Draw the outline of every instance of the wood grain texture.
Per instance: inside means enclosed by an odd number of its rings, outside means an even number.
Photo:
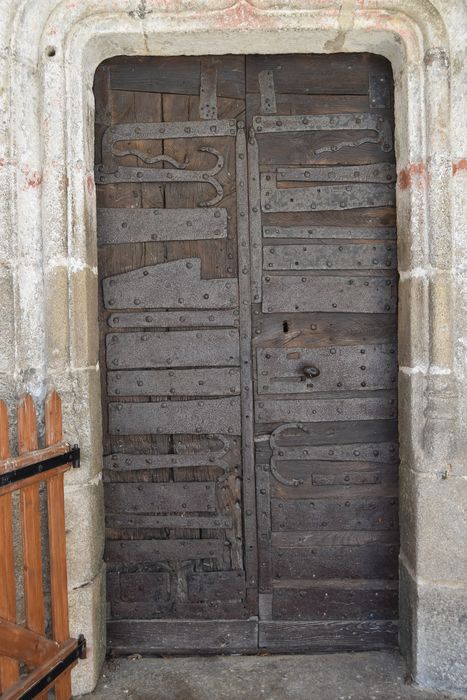
[[[101,366],[115,371],[103,374],[104,454],[121,453],[124,467],[106,474],[108,555],[125,561],[113,561],[111,576],[127,575],[127,567],[134,568],[133,576],[146,576],[145,566],[162,567],[169,574],[166,597],[149,601],[121,599],[123,585],[109,587],[111,610],[113,617],[202,617],[202,603],[188,603],[188,576],[204,572],[225,572],[243,567],[243,550],[240,439],[240,406],[238,398],[230,402],[239,392],[238,315],[235,156],[235,120],[244,110],[244,57],[112,59],[99,69],[95,84],[99,120],[111,125],[142,122],[175,125],[204,119],[208,137],[169,138],[116,143],[113,165],[163,168],[171,166],[160,162],[152,166],[126,151],[141,154],[147,161],[159,155],[186,164],[185,170],[204,170],[212,167],[215,157],[204,149],[213,147],[225,161],[217,177],[224,194],[217,208],[198,209],[198,203],[212,197],[212,187],[206,182],[120,183],[98,186],[99,221],[108,227],[99,247]],[[218,601],[209,608],[209,615],[245,617],[245,609]],[[136,273],[144,283],[159,275],[149,292],[125,294]],[[125,419],[116,424],[118,409],[108,397],[125,397],[121,412],[135,413],[130,430]],[[216,118],[231,126],[227,136],[215,136],[206,120]],[[162,231],[149,224],[155,212],[171,224]],[[223,433],[228,433],[229,449],[219,464],[217,458]],[[132,329],[158,329],[143,340]],[[126,225],[123,235],[107,225],[114,220]],[[115,282],[123,281],[122,304],[117,297]],[[161,462],[157,469],[144,461],[156,459],[159,454]],[[134,227],[135,221],[143,221],[148,233]],[[125,453],[140,466],[126,465]],[[114,328],[118,353],[108,332]],[[166,333],[169,328],[189,329],[174,333]],[[136,309],[130,315],[126,310],[127,302]],[[96,124],[97,139],[104,131]],[[114,303],[104,307],[104,296]],[[165,269],[169,274],[158,287]],[[144,424],[136,415],[147,415]],[[97,164],[102,151],[97,147]],[[122,312],[114,310],[123,304]]]
[[[297,622],[275,621],[263,621],[259,623],[259,647],[277,653],[289,653],[310,652],[319,653],[345,651],[364,651],[384,649],[395,649],[398,645],[398,623],[392,620],[352,621],[339,621],[326,622],[306,621]]]
[[[43,568],[41,542],[40,485],[38,481],[28,486],[24,486],[20,491],[21,525],[23,552],[23,578],[26,625],[28,629],[42,635],[45,630],[45,614],[43,580]],[[20,398],[17,411],[18,427],[18,453],[23,454],[37,450],[38,446],[36,409],[31,395],[27,394]],[[47,694],[43,692],[38,696],[41,700],[45,700]]]
[[[350,618],[359,619],[398,619],[398,588],[396,582],[374,581],[370,587],[365,581],[360,582],[357,578],[356,582],[340,580],[336,586],[332,580],[323,580],[313,581],[314,585],[309,587],[282,588],[274,587],[272,607],[274,620],[345,620]]]
[[[52,632],[54,640],[63,644],[69,637],[67,561],[66,556],[66,534],[64,492],[64,474],[62,473],[47,479],[47,504],[49,547],[50,590],[51,598]],[[46,447],[62,442],[63,438],[62,423],[62,411],[61,400],[57,392],[52,390],[47,394],[45,402],[45,437]],[[56,700],[68,700],[71,696],[71,674],[68,670],[59,677],[54,685]]]
[[[116,58],[107,60],[96,74],[96,163],[102,162],[101,136],[109,126],[143,123],[181,125],[217,117],[239,134],[119,141],[104,166],[166,169],[157,176],[143,172],[140,181],[98,185],[99,221],[106,222],[99,248],[101,361],[104,441],[109,597],[116,651],[151,649],[196,651],[201,627],[185,627],[187,618],[212,625],[231,625],[257,610],[257,576],[262,596],[261,610],[270,625],[261,634],[273,651],[373,648],[395,640],[397,525],[397,297],[392,94],[376,106],[369,93],[377,76],[392,84],[389,61],[367,53],[366,54]],[[216,176],[221,191],[222,229],[209,222],[204,241],[202,226],[188,226],[190,209],[203,218],[198,205],[213,195],[208,181],[169,182],[167,176],[175,160],[189,170],[206,171],[213,163],[213,147],[225,163]],[[232,443],[222,460],[193,463],[193,454],[220,450],[215,436],[226,435]],[[159,636],[148,626],[154,644],[148,647],[136,618],[168,623]],[[268,177],[275,182],[275,196],[288,211],[276,211],[259,186]],[[296,115],[324,129],[286,132]],[[154,229],[151,210],[163,211],[169,225],[161,232]],[[317,380],[300,381],[304,370],[313,364],[320,372]],[[319,211],[316,191],[324,181],[327,210]],[[322,627],[283,627],[297,620]],[[237,576],[246,582],[245,596],[236,588]],[[319,589],[304,585],[320,573]],[[255,422],[254,469],[250,422]],[[211,544],[217,556],[202,558]],[[344,195],[354,207],[344,212]],[[189,636],[181,643],[177,636],[182,629]]]
[[[13,521],[12,495],[8,493],[0,496],[0,617],[11,622],[16,622],[16,584],[14,574]],[[0,656],[0,693],[17,681],[19,674],[18,662],[7,656]],[[8,411],[5,403],[0,401],[0,460],[6,460],[10,456]]]
[[[0,619],[0,653],[27,664],[31,666],[37,666],[51,660],[56,654],[59,649],[58,643],[50,640],[43,636],[4,619]]]
[[[247,56],[247,119],[255,125],[263,208],[255,229],[256,243],[263,248],[255,257],[263,262],[262,308],[256,306],[253,314],[256,357],[255,405],[257,426],[256,459],[262,517],[271,519],[272,535],[260,529],[260,571],[271,571],[268,584],[274,595],[260,639],[271,650],[364,648],[373,635],[380,638],[381,629],[338,627],[344,620],[377,617],[394,619],[397,608],[397,589],[381,595],[386,602],[378,611],[379,591],[367,592],[366,587],[377,578],[382,589],[397,576],[398,529],[397,520],[397,398],[395,388],[397,316],[396,279],[390,280],[390,269],[396,266],[394,190],[394,157],[389,133],[387,151],[374,141],[375,131],[341,131],[324,126],[333,120],[307,118],[311,116],[367,114],[367,125],[376,113],[384,124],[392,124],[391,98],[375,112],[369,93],[375,74],[390,82],[390,66],[385,60],[363,54],[325,56]],[[266,70],[274,86],[276,114],[262,119],[260,87]],[[286,620],[324,620],[336,620],[324,642],[325,628],[287,627]],[[378,345],[392,348],[389,364],[374,354]],[[385,206],[376,205],[377,181],[384,183]],[[345,191],[360,207],[341,211],[353,203],[341,196]],[[303,585],[319,578],[319,589]],[[352,185],[360,182],[361,203]],[[333,122],[345,127],[347,116]],[[349,584],[359,580],[359,593]],[[285,131],[303,124],[302,131]],[[320,122],[323,130],[310,130]],[[334,181],[343,185],[328,189]],[[300,120],[287,119],[300,114]]]
[[[28,628],[35,632],[43,634],[45,629],[44,602],[42,575],[41,529],[40,516],[39,483],[21,489],[20,494],[23,547],[23,567],[26,623]],[[37,437],[36,412],[32,397],[27,395],[22,397],[18,405],[18,448],[20,454],[36,450],[38,446]]]
[[[239,653],[255,652],[257,648],[257,622],[253,620],[240,621],[236,620],[225,621],[219,620],[205,621],[160,620],[154,621],[121,620],[108,622],[108,644],[114,653],[125,654],[137,651],[144,653],[163,653],[182,654],[187,652],[200,654]]]

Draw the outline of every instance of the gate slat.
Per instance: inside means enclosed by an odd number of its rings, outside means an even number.
[[[13,533],[12,526],[13,520],[12,495],[8,493],[0,497],[0,616],[11,622],[16,622],[16,602],[14,568]],[[18,680],[19,676],[19,667],[16,661],[7,657],[0,657],[0,693]],[[4,460],[10,456],[8,426],[8,415],[5,403],[0,400],[0,459]]]
[[[60,473],[47,480],[47,496],[50,574],[52,627],[53,637],[59,643],[65,642],[69,636],[69,628],[68,611],[65,524],[64,495],[64,474]],[[62,419],[61,400],[56,391],[50,391],[46,397],[45,406],[45,433],[46,447],[62,442]],[[71,696],[71,671],[67,671],[57,679],[55,686],[56,700],[69,700]]]
[[[42,573],[41,527],[40,522],[40,483],[35,483],[20,490],[21,518],[21,524],[23,548],[23,571],[26,626],[31,630],[40,634],[44,634],[45,624],[44,600]],[[18,406],[18,452],[22,454],[38,449],[36,412],[33,400],[30,395],[23,395],[20,400]],[[42,692],[38,697],[43,700],[48,696]]]

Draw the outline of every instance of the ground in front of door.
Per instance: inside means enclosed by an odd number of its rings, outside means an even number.
[[[144,658],[138,656],[114,659],[107,662],[96,691],[90,695],[80,697],[89,700],[228,700],[258,699],[271,700],[431,700],[454,697],[415,688],[405,684],[405,671],[402,659],[396,652],[364,652],[358,653],[317,655],[231,656]]]

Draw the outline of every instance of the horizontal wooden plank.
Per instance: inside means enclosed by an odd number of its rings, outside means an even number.
[[[375,313],[395,312],[397,306],[396,289],[396,278],[380,277],[310,275],[310,273],[301,275],[266,274],[263,283],[263,313],[280,312],[326,312]]]
[[[238,331],[233,329],[211,329],[207,330],[177,330],[165,332],[143,332],[109,333],[106,338],[106,350],[108,367],[114,369],[128,369],[145,368],[150,369],[176,367],[237,366],[239,362],[239,352]],[[120,381],[116,373],[114,381]]]
[[[238,309],[228,309],[217,311],[213,310],[207,311],[185,311],[181,313],[176,311],[167,311],[144,313],[146,312],[122,312],[110,315],[107,321],[109,326],[113,328],[127,328],[131,327],[158,328],[175,328],[225,326],[238,326]]]
[[[51,446],[47,446],[39,450],[31,450],[14,457],[10,457],[0,460],[0,474],[6,474],[13,471],[18,471],[20,477],[22,469],[29,466],[64,454],[70,451],[70,447],[69,443],[61,442]],[[9,492],[2,486],[2,494]],[[27,482],[23,481],[20,486],[25,486]],[[66,467],[71,469],[71,463]],[[18,489],[18,484],[15,484],[15,489]],[[53,475],[58,474],[54,470]],[[42,474],[41,479],[46,478]]]
[[[339,165],[343,163],[348,165],[377,164],[384,162],[393,162],[393,153],[386,153],[381,149],[381,145],[370,141],[375,135],[375,131],[321,131],[270,133],[256,133],[258,143],[260,164],[269,166],[270,168],[279,167],[286,163],[290,166],[310,167],[314,165]],[[343,146],[343,142],[354,143],[359,139],[367,137],[368,141],[357,146]]]
[[[257,648],[257,620],[231,620],[227,621],[217,620],[184,621],[178,620],[136,621],[109,621],[107,628],[107,644],[114,654],[122,654],[135,652],[156,654],[179,653],[210,653],[219,654],[233,652],[255,652]]]
[[[389,587],[379,580],[374,588],[362,587],[345,587],[345,580],[342,586],[334,587],[325,581],[319,581],[320,585],[304,588],[273,588],[273,620],[316,620],[397,619],[398,615],[398,594],[397,585]]]
[[[259,93],[258,73],[265,70],[272,71],[276,93],[315,94],[331,95],[336,94],[352,95],[368,93],[369,85],[369,73],[375,71],[390,76],[390,64],[381,57],[355,53],[353,54],[325,54],[250,55],[246,57],[246,89],[248,93]]]
[[[155,599],[147,598],[144,600],[129,601],[124,601],[116,597],[112,597],[110,603],[110,614],[109,618],[114,621],[123,620],[154,620],[169,617],[173,615],[173,602],[162,599]]]
[[[347,578],[397,578],[399,546],[379,543],[374,543],[354,545],[333,546],[316,545],[309,547],[277,548],[273,549],[272,557],[273,561],[273,575],[278,578],[288,577],[293,578],[308,578],[315,577],[321,579],[342,577]]]
[[[133,514],[106,514],[106,526],[110,528],[129,529],[175,529],[179,528],[186,529],[228,529],[232,527],[232,520],[231,516],[220,514],[216,514],[212,516],[196,516],[174,515],[160,516]]]
[[[150,599],[128,602],[117,599],[113,599],[111,604],[112,620],[144,620],[169,619],[173,621],[178,619],[191,621],[198,620],[202,621],[213,620],[237,620],[248,619],[250,615],[243,601],[234,601],[212,600],[208,604],[204,602],[182,602]]]
[[[368,95],[324,94],[303,94],[297,93],[293,94],[275,93],[277,115],[327,114],[360,113],[368,111],[369,107]],[[256,115],[262,114],[260,93],[249,93],[247,99],[247,123],[251,123]]]
[[[199,559],[212,559],[221,560],[223,556],[224,543],[223,539],[217,539],[159,540],[146,540],[107,541],[105,552],[105,561],[112,565],[119,564],[149,564],[154,562],[172,560],[185,561]]]
[[[98,245],[156,241],[218,239],[227,237],[227,210],[222,208],[174,209],[147,209],[111,208],[97,208],[97,221]]]
[[[198,602],[209,601],[218,599],[227,600],[243,599],[245,596],[245,575],[244,571],[221,571],[219,572],[210,572],[189,574],[187,578],[188,590],[188,599],[193,602]]]
[[[363,621],[356,621],[332,621],[328,622],[302,621],[291,622],[279,621],[260,621],[259,626],[259,647],[276,652],[316,652],[359,651],[398,648],[398,625],[396,621],[379,620]]]
[[[208,620],[239,620],[251,618],[251,613],[248,609],[248,605],[246,601],[242,600],[211,600],[198,602],[191,601],[185,602],[180,602],[176,604],[176,612],[179,619]]]
[[[273,227],[296,227],[310,229],[318,229],[322,227],[342,228],[347,230],[364,228],[396,228],[396,210],[392,207],[372,207],[374,208],[338,211],[304,212],[287,213],[281,212],[264,214],[263,224]],[[365,237],[356,236],[355,238],[364,241],[378,239],[374,236]],[[262,171],[270,171],[271,167],[267,165],[261,166]],[[395,239],[395,235],[390,236],[382,236],[380,240],[385,240],[389,238]],[[316,234],[315,238],[326,238]]]
[[[290,344],[283,348],[262,348],[257,350],[258,384],[258,393],[263,394],[300,393],[312,393],[318,391],[337,391],[366,389],[371,390],[395,388],[397,379],[397,348],[395,344],[382,344],[343,346],[333,346],[325,348],[295,348]],[[310,368],[319,375],[311,377],[307,373]]]
[[[105,485],[105,500],[107,513],[172,513],[215,511],[216,503],[215,484],[211,482],[182,482],[168,483],[109,483]]]
[[[23,676],[15,683],[3,692],[1,696],[2,700],[18,700],[18,698],[34,697],[32,690],[38,682],[47,677],[49,673],[67,659],[71,653],[77,649],[78,643],[76,639],[69,639],[58,646],[58,649],[52,658],[30,670],[30,672]],[[52,688],[53,682],[51,682],[42,689],[45,694]],[[70,670],[78,663],[78,658],[66,667]]]
[[[103,296],[105,308],[116,309],[152,308],[203,309],[215,309],[232,308],[238,304],[238,287],[236,278],[222,279],[201,279],[201,260],[197,258],[185,258],[133,270],[103,279]]]
[[[240,391],[240,368],[220,368],[212,367],[208,369],[201,368],[182,370],[173,369],[167,370],[143,370],[115,371],[107,373],[108,393],[111,396],[163,395],[168,396],[205,396],[238,395]]]
[[[120,596],[122,600],[126,602],[142,601],[149,599],[159,602],[167,600],[169,596],[170,580],[169,574],[164,572],[138,572],[126,573],[120,573]]]
[[[240,415],[240,403],[238,397],[232,398],[180,401],[174,401],[154,403],[109,403],[109,434],[124,435],[151,434],[163,433],[167,434],[204,433],[227,433],[237,435],[241,434]]]
[[[291,399],[272,399],[260,400],[256,402],[256,419],[258,423],[270,423],[336,421],[388,419],[396,416],[395,399],[387,396],[369,397],[361,398],[341,398]]]
[[[290,344],[296,347],[312,348],[317,347],[330,347],[334,345],[354,345],[370,343],[394,343],[397,336],[397,314],[319,313],[294,313],[269,313],[258,317],[254,317],[255,347],[284,347]]]
[[[272,530],[304,531],[317,530],[396,530],[398,525],[398,503],[397,498],[390,496],[375,498],[367,498],[319,498],[287,501],[272,499],[271,504]]]
[[[119,57],[108,61],[111,89],[118,90],[189,95],[199,95],[200,89],[200,58],[191,56],[161,57]],[[243,99],[245,78],[244,56],[225,55],[221,57],[213,57],[217,70],[217,96],[224,97]]]
[[[387,269],[396,267],[396,246],[392,244],[345,244],[341,245],[333,244],[281,245],[265,246],[263,250],[263,265],[265,269],[278,270],[343,269]]]
[[[52,660],[59,650],[59,646],[58,642],[52,641],[44,636],[1,617],[0,618],[0,654],[27,664],[33,666],[37,666]]]
[[[372,442],[383,443],[390,441],[396,442],[398,426],[396,420],[351,420],[342,422],[302,423],[299,427],[292,425],[281,431],[276,438],[276,446],[292,447],[299,446],[303,449],[307,446],[321,446],[330,449],[338,446],[356,442],[360,444]],[[269,435],[266,439],[257,443],[259,447],[269,440]]]

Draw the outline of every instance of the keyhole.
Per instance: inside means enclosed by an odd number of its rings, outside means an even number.
[[[288,333],[289,329],[288,323],[289,322],[285,321],[283,323],[283,331],[284,333]]]

